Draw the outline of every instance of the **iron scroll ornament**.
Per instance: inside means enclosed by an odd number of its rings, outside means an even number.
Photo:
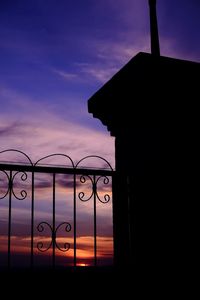
[[[0,194],[0,200],[6,198],[10,191],[12,195],[13,195],[15,199],[20,200],[22,200],[26,199],[27,195],[27,190],[26,192],[23,188],[19,193],[20,193],[20,197],[19,194],[18,196],[14,189],[14,181],[17,175],[21,175],[21,177],[20,177],[23,182],[27,180],[28,176],[26,172],[21,172],[17,171],[12,175],[13,174],[8,175],[8,173],[6,171],[2,170],[0,170],[0,172],[6,175],[6,178],[8,182],[6,185],[5,182],[3,182],[3,188],[5,188],[5,185],[6,187],[5,191],[2,197]]]
[[[20,192],[21,197],[16,194],[14,190],[14,181],[15,177],[21,173],[21,179],[22,181],[26,181],[28,177],[27,173],[25,172],[16,172],[13,176],[11,180],[12,180],[11,185],[11,190],[14,197],[18,200],[22,200],[26,199],[27,195],[27,190],[26,192],[23,188]]]
[[[82,202],[86,202],[90,200],[93,196],[96,196],[99,201],[104,204],[108,203],[109,202],[111,198],[109,194],[105,194],[103,197],[103,199],[99,196],[98,189],[98,183],[100,183],[101,179],[104,185],[109,185],[110,181],[109,177],[104,175],[99,176],[81,175],[80,178],[80,183],[83,184],[87,184],[89,180],[92,186],[92,190],[91,194],[87,197],[86,198],[86,193],[82,192],[82,191],[78,193],[78,197]],[[103,162],[106,167],[112,171],[113,171],[113,169],[109,162],[103,158],[95,155],[96,156],[87,156],[79,161],[76,165],[75,168],[79,167],[81,163],[85,160],[93,158],[96,158]]]
[[[21,181],[25,182],[28,178],[28,176],[26,172],[24,171],[16,171],[13,175],[11,172],[9,176],[5,170],[0,170],[0,172],[3,172],[6,176],[8,181],[6,193],[5,193],[2,198],[0,195],[0,199],[2,199],[6,197],[9,193],[9,190],[13,196],[18,200],[22,200],[26,199],[27,195],[27,190],[26,192],[23,188],[20,192],[20,196],[18,196],[14,190],[14,182],[17,176],[21,174]],[[29,156],[23,152],[19,150],[11,149],[6,150],[0,151],[0,154],[7,153],[13,153],[20,154],[24,157],[25,157],[28,162],[29,165],[33,166],[33,164]]]
[[[9,176],[7,172],[3,170],[0,170],[0,174],[1,173],[5,174],[6,179],[8,180],[8,184],[5,184],[3,179],[2,181],[1,179],[0,183],[2,182],[3,184],[2,185],[3,187],[0,186],[0,200],[6,198],[6,197],[9,193],[10,187],[10,180]],[[6,191],[2,192],[4,189],[5,188],[5,190]],[[6,186],[6,189],[5,187]]]
[[[109,194],[104,194],[103,199],[99,196],[98,190],[97,185],[98,187],[98,181],[99,183],[100,179],[104,179],[103,180],[104,185],[108,185],[110,182],[109,177],[105,176],[101,176],[97,177],[96,176],[93,178],[89,175],[81,175],[80,178],[80,183],[84,184],[87,183],[88,179],[90,181],[92,186],[92,191],[91,193],[87,198],[85,192],[82,191],[78,193],[78,197],[82,202],[86,202],[88,201],[95,195],[100,202],[104,204],[108,203],[109,202],[111,198]]]
[[[45,222],[40,222],[37,227],[37,229],[40,233],[41,232],[45,231],[45,226],[47,226],[50,230],[52,238],[49,245],[45,248],[44,247],[44,243],[42,242],[38,242],[37,245],[37,249],[41,252],[47,252],[53,245],[54,244],[55,246],[59,251],[66,252],[70,249],[70,244],[68,243],[64,243],[64,247],[61,248],[57,242],[56,240],[57,236],[57,232],[60,227],[64,225],[65,226],[65,230],[67,233],[71,231],[71,227],[70,223],[66,222],[63,222],[58,225],[55,229],[54,231],[53,228],[49,223]]]

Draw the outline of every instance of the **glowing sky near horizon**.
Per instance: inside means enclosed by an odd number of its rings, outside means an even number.
[[[88,155],[99,155],[105,158],[114,166],[114,138],[110,137],[109,133],[99,120],[93,118],[87,111],[87,100],[126,63],[140,51],[150,52],[149,21],[148,0],[0,0],[0,151],[11,148],[18,149],[26,153],[35,161],[43,156],[53,153],[65,153],[76,161]],[[158,23],[159,27],[161,50],[162,55],[200,62],[200,41],[199,37],[200,21],[200,0],[157,0]],[[111,250],[112,242],[103,231],[100,242]],[[88,233],[84,237],[85,244],[90,243],[90,237]],[[2,232],[1,245],[7,245]],[[24,247],[24,240],[19,251],[23,252]],[[87,250],[89,257],[91,248]],[[5,158],[0,155],[0,161]],[[30,236],[24,235],[24,239]]]
[[[95,176],[97,189],[95,202],[93,192],[92,177],[76,175],[76,193],[74,190],[74,179],[73,175],[65,174],[56,174],[55,179],[55,219],[56,241],[56,265],[68,266],[72,266],[74,262],[74,243],[76,243],[76,254],[77,264],[94,265],[94,236],[96,236],[97,246],[97,261],[98,265],[110,265],[113,261],[113,236],[112,213],[112,194],[111,189],[112,181],[111,177],[107,177],[105,182],[105,177],[99,176]],[[21,266],[25,267],[30,265],[31,238],[31,224],[32,186],[31,173],[13,172],[13,188],[11,192],[11,266]],[[34,242],[34,266],[40,266],[48,264],[51,265],[52,249],[51,241],[53,213],[52,186],[52,174],[39,174],[35,173],[34,180]],[[9,213],[9,208],[8,179],[5,173],[0,170],[0,269],[7,264],[8,237],[9,227],[8,217]],[[76,198],[76,234],[75,235],[74,215],[74,194]],[[62,251],[68,243],[70,250]],[[96,218],[94,219],[94,202],[96,209]],[[77,241],[74,240],[74,233]],[[95,219],[96,230],[94,226]]]

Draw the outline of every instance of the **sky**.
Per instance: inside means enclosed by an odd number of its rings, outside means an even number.
[[[141,51],[150,53],[149,19],[148,0],[20,0],[0,0],[0,151],[7,149],[18,149],[29,155],[33,161],[52,153],[63,153],[69,155],[75,162],[88,155],[99,155],[105,158],[114,166],[114,138],[110,136],[105,127],[87,111],[87,101],[94,93],[135,55]],[[161,55],[200,62],[200,41],[199,37],[200,21],[200,0],[157,0],[157,8]],[[5,156],[0,155],[0,160],[4,160]],[[14,154],[13,160],[17,159]]]
[[[110,137],[105,127],[87,111],[87,100],[130,59],[140,51],[150,52],[148,0],[142,0],[47,0],[0,0],[0,7],[0,150],[12,148],[24,151],[34,160],[51,153],[66,153],[74,159],[80,159],[86,155],[95,154],[101,155],[114,165],[114,139]],[[200,2],[196,0],[157,0],[157,7],[161,49],[161,54],[189,60],[200,61],[200,44],[199,37],[200,17]]]

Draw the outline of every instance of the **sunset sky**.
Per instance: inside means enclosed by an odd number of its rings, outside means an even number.
[[[99,120],[93,118],[87,111],[87,99],[120,68],[139,51],[150,52],[148,0],[142,0],[27,0],[0,0],[0,7],[0,150],[11,148],[16,148],[26,152],[34,159],[50,153],[60,152],[70,155],[74,159],[80,159],[87,154],[97,154],[101,155],[113,163],[114,141]],[[157,6],[161,48],[161,54],[179,58],[200,61],[200,42],[199,37],[200,17],[200,0],[157,0]]]
[[[53,153],[67,153],[75,162],[88,155],[99,155],[105,158],[114,166],[114,140],[100,122],[87,112],[87,100],[130,59],[140,51],[150,52],[149,19],[148,0],[0,0],[0,151],[11,148],[20,150],[28,154],[34,161],[46,155]],[[157,0],[158,23],[159,27],[161,55],[196,61],[200,63],[200,0]],[[86,234],[85,241],[89,244],[90,236]],[[105,239],[108,235],[101,233],[100,239]],[[106,211],[100,208],[101,216]],[[4,241],[1,236],[1,244],[4,248]],[[107,245],[113,242],[107,238]],[[0,160],[4,160],[4,156],[0,155]],[[84,238],[84,233],[78,238]],[[44,198],[46,189],[42,193]]]

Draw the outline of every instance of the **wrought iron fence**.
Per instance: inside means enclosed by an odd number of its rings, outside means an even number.
[[[84,252],[90,243],[90,252],[89,265],[98,266],[98,238],[101,242],[100,248],[106,256],[104,246],[108,248],[107,257],[109,257],[111,263],[113,254],[112,239],[112,180],[114,172],[110,164],[104,158],[97,156],[87,156],[75,164],[69,156],[62,154],[54,154],[44,157],[33,163],[29,156],[22,152],[17,150],[5,150],[0,153],[2,155],[13,153],[23,156],[23,162],[13,163],[1,160],[0,167],[0,252],[3,258],[3,267],[8,268],[12,268],[12,256],[21,253],[21,264],[25,255],[28,257],[30,267],[35,267],[35,260],[39,261],[39,265],[44,258],[46,253],[49,259],[48,262],[53,268],[57,266],[57,258],[61,253],[65,259],[64,265],[71,265],[76,266],[88,264],[82,263],[77,252],[83,251],[82,257],[82,261],[86,261],[87,256]],[[99,235],[97,232],[101,226],[105,229],[104,220],[100,225],[98,222],[98,214],[97,210],[100,204],[105,206],[107,204],[110,212],[109,219],[109,233]],[[83,219],[79,225],[79,230],[83,230],[83,227],[87,227],[85,234],[86,245],[81,244],[82,250],[76,248],[82,237],[77,231],[77,225],[79,221],[76,216],[81,217],[81,212],[77,208],[80,202],[85,203],[85,214]],[[89,165],[89,169],[81,166],[88,161],[95,159],[101,162],[101,168],[95,169]],[[63,158],[68,162],[64,165],[52,165],[52,159]],[[57,198],[65,197],[65,201],[57,208]],[[20,229],[22,225],[22,214],[26,215],[26,225]],[[90,221],[90,226],[86,226],[87,220],[87,215],[90,220],[92,215],[92,224]],[[21,203],[27,200],[26,207],[20,208]],[[13,222],[14,214],[18,216],[17,222]],[[109,242],[109,247],[106,246],[106,235]],[[23,239],[20,235],[20,230],[27,233],[22,235]],[[20,241],[27,243],[20,246]],[[16,234],[17,227],[19,227],[19,232]],[[101,208],[105,214],[105,207]],[[69,208],[71,215],[66,211]],[[51,160],[50,164],[44,163]],[[45,212],[45,207],[50,212]],[[43,196],[46,200],[41,200]],[[50,233],[48,238],[47,231]],[[101,239],[104,235],[104,241]],[[92,228],[93,234],[90,233]],[[64,232],[67,237],[64,237]],[[58,233],[62,231],[61,235]],[[87,237],[87,230],[89,233]]]

